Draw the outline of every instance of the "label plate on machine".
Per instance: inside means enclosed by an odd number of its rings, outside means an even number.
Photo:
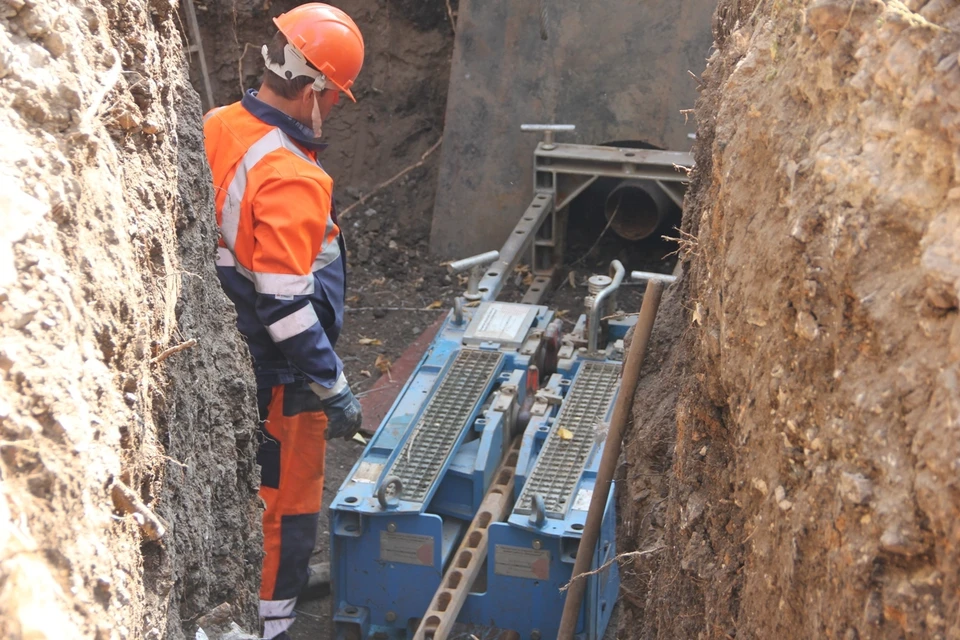
[[[380,531],[380,562],[387,562],[425,566],[434,566],[434,537],[414,534],[395,533]]]
[[[516,348],[522,345],[531,326],[538,313],[538,307],[518,304],[486,302],[481,304],[476,314],[464,334],[463,343],[469,345],[474,345],[483,342],[497,343],[504,347]]]
[[[528,548],[503,545],[495,545],[494,564],[495,574],[510,577],[522,578],[538,580],[549,580],[551,555],[549,550],[536,550]]]

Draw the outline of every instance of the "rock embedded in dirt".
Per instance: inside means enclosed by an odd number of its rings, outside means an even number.
[[[858,505],[864,505],[868,503],[873,495],[873,486],[870,480],[866,478],[863,474],[843,472],[841,475],[838,488],[842,497],[851,504]]]

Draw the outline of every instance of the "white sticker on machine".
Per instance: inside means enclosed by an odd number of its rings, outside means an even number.
[[[550,564],[551,558],[550,551],[503,545],[495,545],[494,564],[494,570],[497,575],[538,580],[548,580],[550,573]]]
[[[411,534],[395,533],[380,531],[380,561],[425,566],[434,566],[434,539],[430,536]]]
[[[362,462],[359,466],[357,471],[351,480],[356,483],[362,483],[373,484],[378,480],[384,466],[383,464],[367,462]]]
[[[499,304],[493,304],[488,307],[477,326],[474,337],[497,342],[516,339],[518,334],[522,327],[525,319],[529,312],[529,308],[519,306]]]
[[[588,511],[592,499],[593,493],[593,489],[580,489],[577,494],[572,507],[575,510]]]

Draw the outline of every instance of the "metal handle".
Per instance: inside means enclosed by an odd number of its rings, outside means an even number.
[[[576,125],[570,124],[521,124],[521,131],[540,131],[563,132],[568,132],[576,130]]]
[[[479,283],[487,266],[498,260],[500,256],[499,251],[490,251],[485,253],[476,255],[453,262],[448,265],[448,270],[452,273],[459,273],[470,269],[467,290],[463,295],[464,298],[472,301],[481,299],[482,295],[479,289]]]
[[[539,528],[543,527],[546,517],[546,511],[544,498],[539,494],[534,494],[532,497],[531,512],[528,518],[528,523],[532,526]]]
[[[576,126],[572,124],[521,124],[521,131],[528,132],[543,132],[544,136],[542,148],[546,150],[551,150],[556,148],[554,141],[554,134],[560,132],[575,132]]]
[[[382,510],[386,510],[397,507],[403,490],[403,485],[401,480],[395,476],[387,476],[377,489],[376,495]]]
[[[666,284],[670,284],[676,281],[677,277],[672,275],[643,271],[631,271],[631,279],[635,280],[658,281]]]
[[[479,266],[485,266],[499,259],[499,251],[490,251],[452,262],[448,266],[448,270],[452,273],[458,273]]]
[[[588,349],[589,353],[596,353],[598,349],[599,334],[602,311],[608,298],[614,294],[619,288],[623,280],[625,273],[625,269],[619,260],[613,260],[610,265],[610,274],[612,278],[612,282],[597,295],[593,307],[590,312],[589,323],[589,332]]]

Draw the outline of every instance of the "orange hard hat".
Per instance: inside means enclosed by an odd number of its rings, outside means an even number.
[[[274,19],[275,24],[291,45],[297,48],[312,65],[340,90],[344,92],[352,101],[356,101],[350,89],[361,69],[364,57],[364,42],[359,29],[354,21],[340,9],[324,3],[308,3],[296,7]]]

